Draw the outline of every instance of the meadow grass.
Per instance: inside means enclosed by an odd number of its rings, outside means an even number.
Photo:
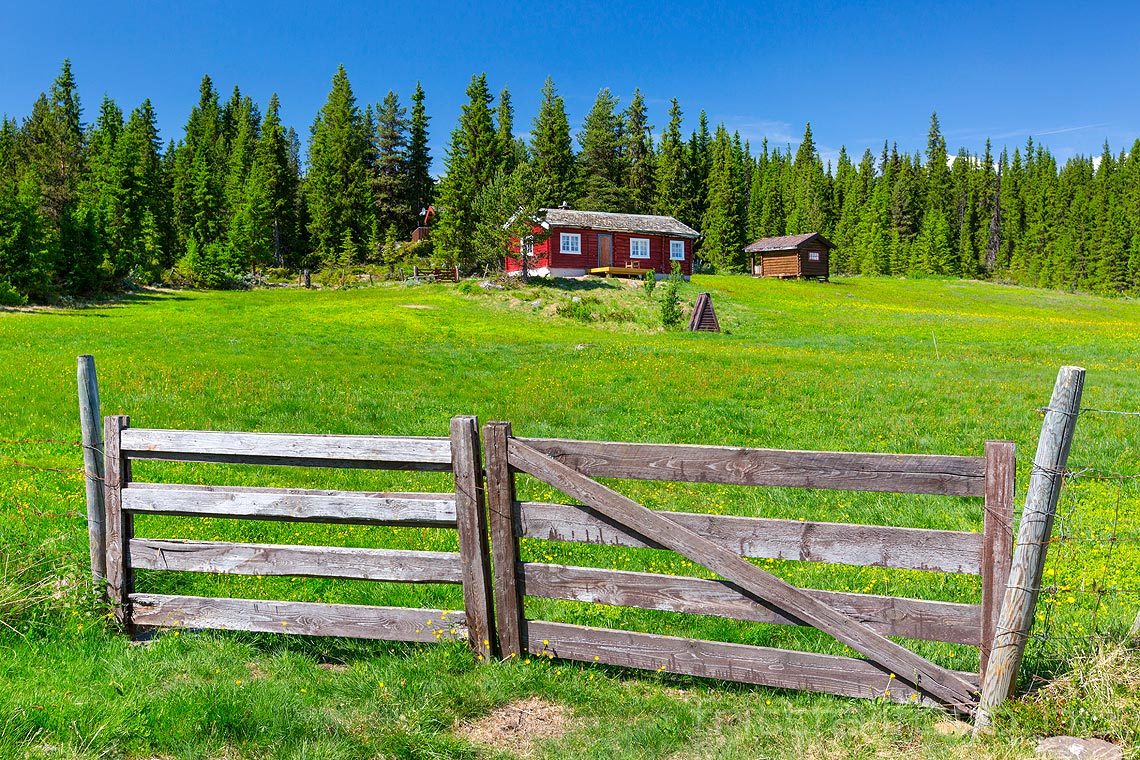
[[[656,325],[657,305],[638,287],[615,282],[538,284],[504,291],[465,285],[386,286],[344,291],[263,290],[245,293],[147,292],[87,310],[0,313],[0,440],[76,439],[75,355],[96,355],[104,414],[127,413],[136,426],[301,432],[444,435],[454,413],[511,421],[517,435],[840,450],[980,454],[985,439],[1013,439],[1019,452],[1018,497],[1023,498],[1043,406],[1062,363],[1087,367],[1086,407],[1140,410],[1140,306],[1135,302],[957,281],[843,280],[827,284],[699,276],[681,289],[686,300],[711,291],[724,334],[665,332]],[[1023,702],[1002,723],[1002,738],[971,742],[934,730],[942,715],[926,710],[555,662],[527,661],[476,667],[462,645],[411,646],[220,633],[165,634],[146,647],[129,646],[88,593],[82,476],[17,464],[73,469],[80,464],[79,449],[64,443],[0,444],[0,540],[6,560],[0,595],[0,757],[481,757],[493,754],[452,735],[453,726],[516,698],[537,695],[569,705],[575,717],[569,734],[540,746],[545,757],[864,756],[884,751],[919,756],[1021,756],[1036,725]],[[1064,497],[1061,529],[1088,538],[1115,530],[1120,542],[1074,541],[1054,550],[1040,621],[1055,637],[1030,647],[1026,677],[1062,671],[1088,632],[1094,607],[1100,629],[1121,632],[1131,620],[1140,596],[1087,594],[1092,588],[1140,589],[1136,484],[1076,479]],[[614,486],[652,508],[979,531],[981,503],[972,499],[617,481]],[[142,572],[141,591],[461,608],[458,587]],[[135,526],[145,536],[449,550],[456,546],[453,531],[148,517]],[[812,630],[531,599],[531,617],[830,652],[844,649]],[[380,490],[449,490],[445,475],[147,463],[137,463],[134,477],[146,480]],[[764,568],[807,587],[977,602],[978,580],[962,576],[763,560]],[[709,577],[702,569],[667,552],[525,541],[523,559]],[[1080,420],[1071,465],[1135,473],[1140,436],[1137,418],[1088,414]],[[906,641],[943,666],[976,669],[976,648]],[[553,489],[523,478],[522,497],[558,501]],[[1106,718],[1101,734],[1134,742],[1136,734]]]

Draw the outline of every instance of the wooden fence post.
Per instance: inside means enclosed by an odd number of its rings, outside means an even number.
[[[77,380],[85,481],[90,560],[92,577],[97,587],[106,579],[106,532],[104,518],[104,490],[103,485],[104,471],[100,405],[98,383],[94,358],[90,355],[80,355],[77,359]]]
[[[124,627],[128,634],[132,633],[129,603],[134,584],[133,570],[129,561],[129,543],[133,533],[133,520],[131,515],[121,510],[121,491],[130,479],[129,462],[121,453],[121,431],[129,427],[130,418],[126,416],[108,416],[105,420],[105,490],[106,562],[107,593],[110,601],[115,607],[115,617]]]
[[[1085,373],[1083,368],[1066,366],[1061,368],[1044,418],[1019,530],[1011,569],[984,679],[974,730],[976,734],[987,727],[993,710],[1011,696],[1016,686],[1018,672],[1033,620],[1049,540],[1080,405]]]
[[[1015,487],[1016,449],[1012,441],[987,441],[985,445],[985,481],[982,574],[982,628],[980,642],[980,675],[983,679],[988,662],[1011,566],[1011,554],[1013,546],[1012,525]]]
[[[457,416],[452,418],[450,428],[452,456],[452,467],[454,475],[457,525],[460,549],[464,600],[470,647],[480,661],[488,661],[493,654],[495,641],[493,604],[490,579],[490,553],[477,420],[474,416]]]
[[[504,658],[519,657],[523,651],[523,601],[519,592],[517,575],[518,543],[514,520],[515,500],[514,476],[508,463],[508,440],[511,436],[510,422],[491,422],[484,427],[484,441],[487,459],[487,489],[492,551],[494,560],[494,597],[500,656]]]

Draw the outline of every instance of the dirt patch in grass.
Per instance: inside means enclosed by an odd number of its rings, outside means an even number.
[[[494,710],[483,718],[460,725],[456,730],[457,736],[473,743],[486,746],[524,758],[532,756],[538,742],[558,738],[569,731],[572,720],[568,710],[558,704],[536,697],[521,700],[517,700]]]
[[[416,304],[401,304],[402,308],[422,310],[428,310],[436,308],[430,305]]]

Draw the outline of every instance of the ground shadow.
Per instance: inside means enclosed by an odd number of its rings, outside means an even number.
[[[526,285],[570,292],[594,290],[608,288],[617,288],[621,287],[618,280],[614,279],[588,278],[579,279],[575,278],[545,278],[533,278],[527,281]]]
[[[138,290],[71,302],[15,307],[0,306],[0,313],[13,313],[39,315],[99,317],[104,318],[108,315],[100,311],[111,308],[118,308],[140,303],[191,300],[179,291],[150,288],[143,288]]]

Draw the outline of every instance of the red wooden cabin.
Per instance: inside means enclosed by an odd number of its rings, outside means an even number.
[[[637,276],[653,270],[659,277],[668,276],[675,261],[686,278],[692,274],[693,245],[701,234],[674,218],[666,216],[624,214],[555,208],[543,209],[544,221],[535,228],[536,233],[549,234],[542,240],[515,241],[505,263],[507,273],[521,272],[520,251],[527,251],[529,273],[541,276],[576,277],[588,274]]]

